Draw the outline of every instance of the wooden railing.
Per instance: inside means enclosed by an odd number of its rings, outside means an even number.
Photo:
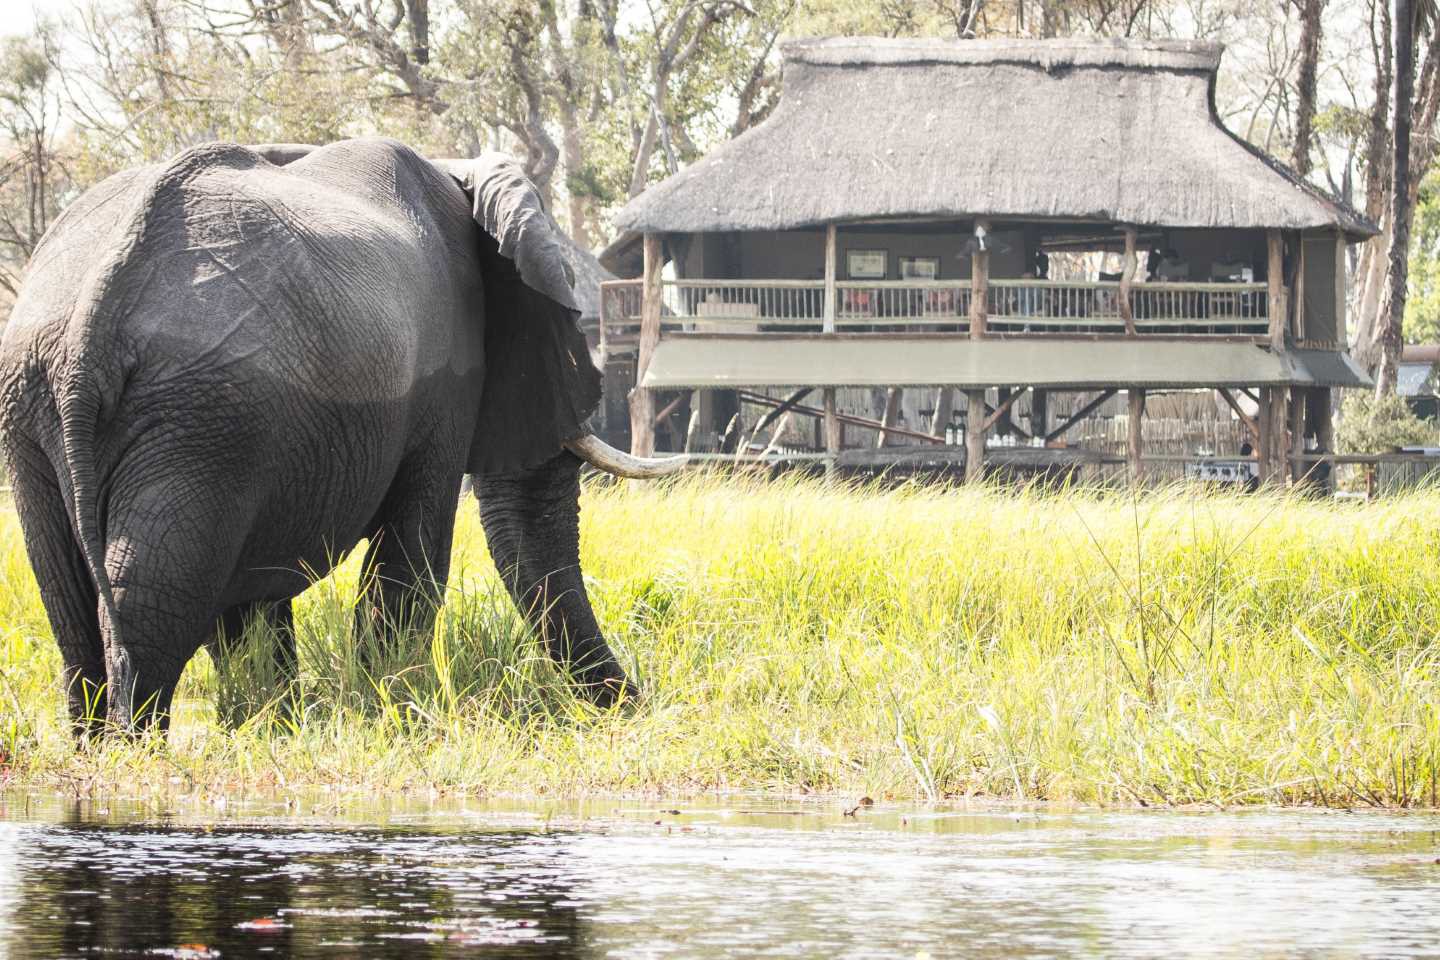
[[[825,284],[823,280],[686,280],[662,281],[661,333],[821,333],[825,322]],[[986,294],[987,330],[1003,334],[1126,334],[1126,326],[1120,307],[1121,287],[1118,282],[1075,282],[991,279]],[[1136,333],[1208,336],[1266,336],[1268,321],[1267,285],[1263,283],[1134,283],[1130,291],[1131,312]],[[970,280],[941,281],[837,281],[834,331],[857,333],[929,332],[968,333],[972,293]],[[602,343],[613,349],[636,341],[641,317],[641,282],[608,281],[601,284]]]

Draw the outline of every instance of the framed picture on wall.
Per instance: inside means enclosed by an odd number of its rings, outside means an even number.
[[[899,280],[935,280],[939,278],[940,259],[933,257],[911,257],[903,256],[898,258]]]
[[[846,270],[848,279],[857,280],[882,280],[886,278],[888,270],[888,256],[886,250],[871,250],[847,249]]]

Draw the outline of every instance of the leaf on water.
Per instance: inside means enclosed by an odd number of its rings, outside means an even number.
[[[254,920],[242,922],[236,925],[235,929],[256,932],[275,932],[286,928],[290,925],[276,919],[267,917],[262,917]]]

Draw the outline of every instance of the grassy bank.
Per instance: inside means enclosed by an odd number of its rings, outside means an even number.
[[[76,753],[63,725],[57,658],[11,511],[0,517],[0,736],[12,780],[80,786],[246,788],[343,784],[381,790],[529,791],[763,789],[928,798],[973,794],[1123,803],[1435,804],[1440,756],[1440,494],[1422,494],[1367,506],[1165,492],[1141,498],[912,489],[883,493],[807,482],[757,486],[694,479],[672,485],[591,487],[583,504],[585,563],[601,622],[645,694],[640,704],[602,715],[577,702],[527,638],[494,579],[473,508],[462,508],[452,591],[430,645],[372,679],[358,667],[347,630],[359,567],[355,557],[300,599],[297,614],[306,699],[297,723],[286,726],[272,707],[246,711],[266,662],[262,655],[218,673],[203,653],[186,672],[170,743],[111,743]],[[255,714],[232,730],[215,719],[220,712]]]

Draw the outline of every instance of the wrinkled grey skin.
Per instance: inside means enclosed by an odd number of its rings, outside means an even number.
[[[72,204],[37,250],[0,347],[0,427],[28,552],[62,656],[72,718],[81,729],[89,701],[117,729],[166,719],[180,671],[197,650],[262,615],[280,628],[279,665],[295,670],[290,599],[364,537],[373,574],[359,617],[421,625],[444,586],[462,475],[478,466],[505,465],[475,482],[486,537],[514,598],[595,699],[607,703],[623,689],[624,677],[596,625],[579,573],[577,459],[562,451],[554,422],[529,423],[523,389],[553,406],[557,399],[518,350],[557,343],[570,312],[522,297],[514,268],[472,219],[471,198],[455,179],[392,140],[331,144],[278,167],[248,148],[218,144],[195,148],[168,163],[121,173]],[[503,430],[483,413],[502,389]]]

